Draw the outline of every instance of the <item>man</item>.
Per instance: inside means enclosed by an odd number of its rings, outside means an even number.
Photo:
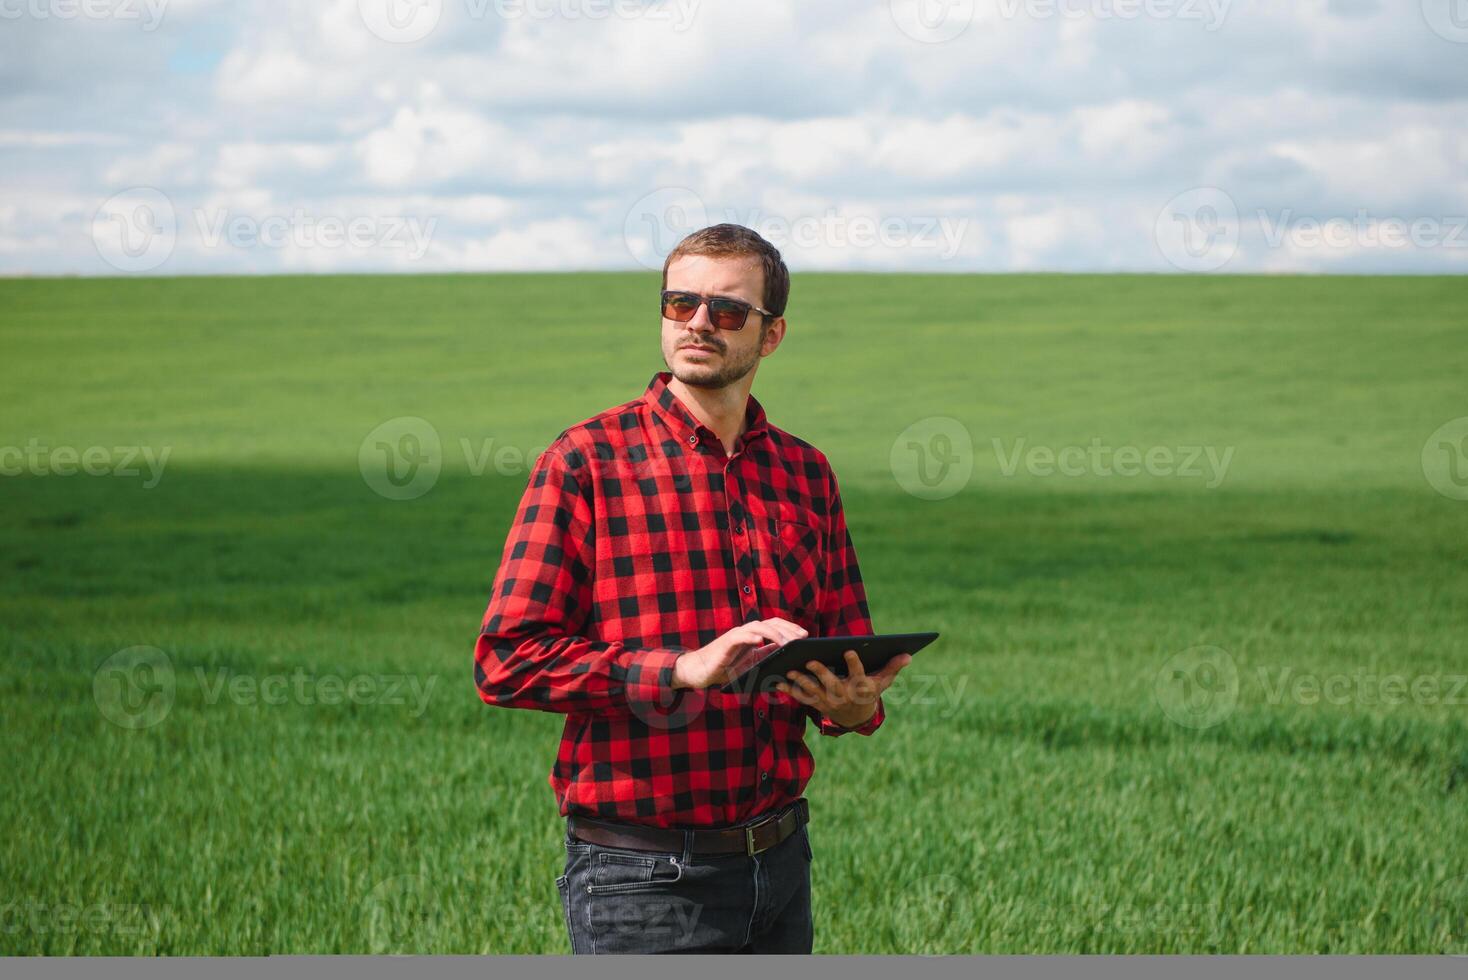
[[[656,374],[643,395],[563,431],[537,460],[506,543],[475,652],[477,689],[488,704],[565,713],[566,723],[550,782],[567,821],[565,872],[558,881],[573,953],[650,952],[810,953],[812,945],[807,808],[802,792],[814,769],[803,735],[809,720],[826,735],[872,734],[885,718],[880,696],[911,657],[902,655],[869,677],[852,651],[844,679],[812,661],[772,692],[733,694],[717,689],[750,663],[797,637],[872,634],[864,589],[834,474],[821,451],[772,425],[750,391],[759,363],[777,350],[785,334],[789,275],[777,249],[750,229],[724,223],[689,235],[668,257],[663,271],[662,352],[669,372]]]

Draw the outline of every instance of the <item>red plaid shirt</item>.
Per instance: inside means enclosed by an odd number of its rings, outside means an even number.
[[[658,827],[716,827],[739,823],[800,797],[815,765],[803,738],[808,719],[830,736],[848,732],[781,692],[754,695],[671,688],[675,659],[745,622],[782,616],[816,635],[871,635],[866,597],[834,474],[820,450],[769,424],[757,399],[748,399],[745,431],[732,456],[668,389],[669,373],[655,374],[644,395],[565,430],[537,460],[507,539],[475,650],[475,678],[480,697],[488,704],[565,713],[566,722],[550,781],[562,811]],[[853,731],[869,735],[884,721],[881,701],[872,720]]]

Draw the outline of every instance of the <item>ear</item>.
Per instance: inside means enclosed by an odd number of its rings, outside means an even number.
[[[773,319],[770,323],[762,342],[760,351],[761,357],[770,356],[778,347],[783,339],[787,325],[785,317],[781,316]]]

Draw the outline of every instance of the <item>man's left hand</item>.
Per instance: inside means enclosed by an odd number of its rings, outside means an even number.
[[[817,661],[810,661],[805,665],[810,674],[794,670],[787,672],[788,682],[779,683],[776,689],[817,710],[832,722],[844,728],[856,728],[872,718],[875,713],[878,698],[893,682],[898,672],[912,661],[911,655],[903,653],[895,657],[876,673],[867,676],[856,650],[847,650],[845,654],[848,675],[842,679]]]

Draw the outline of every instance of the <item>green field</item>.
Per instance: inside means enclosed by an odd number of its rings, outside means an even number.
[[[796,275],[789,336],[754,385],[773,422],[823,448],[837,471],[878,630],[942,630],[889,695],[889,721],[873,738],[810,736],[817,952],[1468,952],[1468,504],[1435,492],[1423,472],[1422,449],[1435,429],[1468,413],[1468,279]],[[0,281],[0,445],[32,456],[0,481],[0,680],[10,787],[0,798],[0,953],[567,952],[556,888],[562,830],[546,780],[561,724],[555,715],[486,708],[473,691],[470,653],[527,464],[562,428],[640,393],[660,363],[652,275]],[[378,425],[401,416],[425,418],[442,438],[442,475],[423,497],[394,501],[372,491],[359,467],[359,447]],[[1014,468],[1012,452],[1098,446],[1185,457],[1197,446],[1232,455],[1221,480],[1154,467],[1144,476],[1048,473],[1042,455]],[[911,494],[905,428],[933,418],[916,442],[973,473],[942,500]],[[136,447],[169,454],[162,475],[87,475],[61,446],[109,473]]]

